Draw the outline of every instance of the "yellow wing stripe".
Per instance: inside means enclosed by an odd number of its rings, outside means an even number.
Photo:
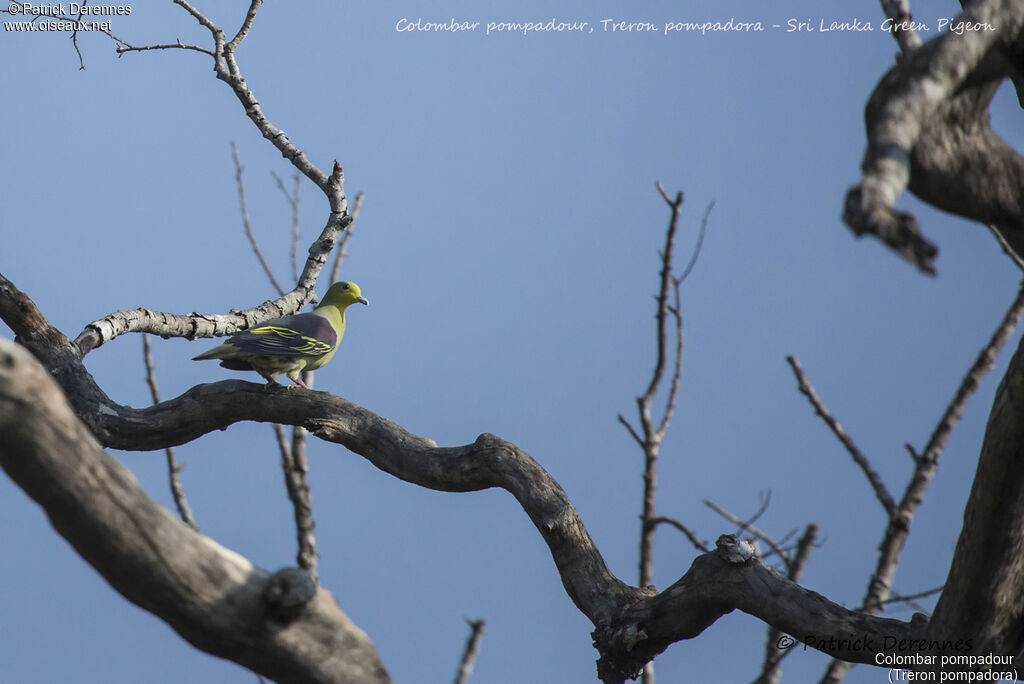
[[[277,326],[262,326],[249,330],[251,334],[263,336],[275,336],[287,342],[287,347],[291,350],[312,355],[321,355],[330,352],[333,347],[318,339],[302,335],[293,329]]]

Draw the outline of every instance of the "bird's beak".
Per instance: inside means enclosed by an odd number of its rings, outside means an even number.
[[[364,297],[360,296],[354,301],[361,303],[365,305],[369,305],[369,304],[368,300]]]

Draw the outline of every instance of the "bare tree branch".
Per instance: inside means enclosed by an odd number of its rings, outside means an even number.
[[[740,524],[740,530],[735,534],[738,534],[751,526],[764,515],[771,503],[771,490],[767,490],[766,492],[759,492],[759,498],[761,501],[756,511],[748,518]]]
[[[890,518],[896,514],[896,504],[881,478],[874,469],[870,462],[856,446],[853,441],[835,418],[831,414],[817,395],[813,387],[807,379],[798,360],[795,356],[790,355],[785,358],[790,365],[798,382],[799,391],[807,397],[815,410],[844,446],[854,461],[862,470],[869,482],[876,496],[886,513]]]
[[[644,441],[638,434],[632,426],[622,415],[623,414],[618,414],[618,420],[626,429],[641,448],[645,447],[644,446]]]
[[[355,198],[353,208],[350,215],[351,219],[343,235],[338,246],[334,263],[331,271],[330,282],[333,283],[338,281],[341,266],[344,260],[348,255],[347,246],[363,203],[364,194],[360,191]]]
[[[617,417],[644,452],[643,493],[639,563],[640,587],[652,586],[653,576],[653,548],[658,519],[656,515],[657,465],[661,444],[668,429],[675,409],[681,378],[684,338],[680,290],[681,283],[689,275],[697,261],[705,235],[711,204],[704,215],[695,249],[682,276],[677,278],[673,273],[673,262],[675,241],[684,194],[678,191],[674,198],[668,195],[661,183],[657,181],[656,188],[671,211],[663,249],[659,253],[661,261],[656,319],[656,360],[651,379],[644,394],[636,399],[642,437],[621,414]],[[674,321],[675,344],[672,376],[661,419],[656,423],[651,410],[654,399],[662,384],[666,365],[668,316]],[[654,684],[655,678],[652,664],[644,665],[642,676],[643,684]],[[688,529],[673,521],[696,545],[701,544]],[[670,293],[674,301],[669,302]]]
[[[646,392],[636,399],[643,438],[641,445],[644,452],[643,493],[639,571],[641,587],[651,585],[653,574],[653,548],[656,526],[650,522],[656,517],[657,466],[661,442],[668,427],[675,404],[681,367],[683,340],[682,320],[678,308],[678,284],[672,273],[672,262],[681,206],[684,200],[683,193],[677,192],[674,198],[669,198],[661,184],[657,182],[656,187],[670,209],[670,218],[662,251],[657,300],[656,327],[656,362]],[[651,406],[663,380],[667,351],[667,326],[670,313],[669,296],[673,286],[676,292],[677,306],[674,315],[677,342],[676,347],[674,373],[664,415],[657,427],[651,411]],[[649,669],[645,674],[645,684],[653,684],[653,676]],[[639,436],[626,421],[619,417],[636,440]]]
[[[272,270],[266,260],[253,233],[247,206],[243,176],[243,169],[238,156],[237,147],[233,141],[231,145],[233,163],[235,168],[235,177],[239,198],[241,215],[245,234],[264,272],[279,295],[284,296],[284,290],[277,281]]]
[[[184,44],[178,39],[174,44],[164,44],[144,46],[134,46],[111,36],[121,44],[116,51],[119,56],[131,52],[142,52],[154,50],[179,49],[195,51],[215,58],[213,51],[196,45]]]
[[[180,477],[180,473],[183,468],[176,459],[173,447],[167,447],[165,451],[168,468],[169,483],[172,496],[181,518],[185,523],[195,530],[200,531],[187,500]],[[155,376],[155,369],[152,358],[148,335],[142,335],[144,364],[146,371],[146,380],[149,387],[153,403],[157,405],[160,401],[158,388]]]
[[[291,447],[281,449],[281,463],[288,495],[293,507],[298,546],[297,561],[299,566],[308,572],[315,582],[319,579],[317,567],[319,555],[317,551],[314,533],[315,524],[312,513],[311,490],[308,479],[308,467],[306,457],[306,448],[305,431],[302,427],[293,427]],[[275,423],[275,431],[282,429],[277,439],[280,447],[283,441],[283,428]]]
[[[270,173],[286,200],[289,204],[292,212],[292,220],[291,263],[293,280],[298,280],[298,258],[297,254],[300,236],[300,196],[301,188],[299,171],[295,170],[292,177],[293,183],[293,190],[289,191],[285,186],[283,181],[277,173],[271,169]],[[358,209],[359,195],[356,199],[356,209],[352,213],[354,219]],[[332,277],[332,283],[337,279]]]
[[[994,236],[1006,255],[1010,257],[1013,262],[1020,270],[1024,271],[1024,261],[1014,248],[1007,242],[997,227],[991,224],[986,224],[986,226]]]
[[[916,600],[929,597],[938,594],[943,590],[944,586],[939,586],[931,589],[907,595],[893,594],[883,602],[885,605],[896,603],[909,603]]]
[[[662,524],[667,524],[683,533],[697,550],[704,552],[710,551],[710,547],[703,541],[698,538],[696,534],[686,526],[677,520],[673,518],[662,516],[657,516],[650,521],[650,525],[655,526]]]
[[[485,626],[484,619],[472,620],[467,618],[467,622],[471,629],[460,663],[455,680],[455,684],[467,684],[472,674]]]
[[[707,229],[710,214],[715,205],[714,200],[708,204],[702,217],[697,241],[689,261],[681,274],[678,278],[677,289],[679,284],[683,283],[691,273],[697,262],[702,249]]]
[[[305,430],[300,427],[294,427],[290,444],[284,426],[274,422],[272,426],[280,455],[280,462],[289,499],[293,507],[293,513],[296,526],[297,554],[297,562],[300,567],[307,571],[314,582],[318,581],[318,555],[314,533],[315,524],[312,513],[311,490],[308,480],[308,469],[306,457],[306,447]]]
[[[263,0],[251,0],[246,16],[238,32],[226,46],[226,51],[232,54],[247,36],[253,25],[257,11],[262,4]]]
[[[666,330],[670,290],[673,281],[672,270],[672,260],[680,210],[684,199],[682,192],[678,192],[673,200],[665,199],[671,210],[670,222],[666,232],[665,245],[660,254],[661,258],[660,284],[657,298],[656,364],[646,391],[638,400],[642,414],[646,405],[648,415],[654,397],[661,384],[666,361],[667,334]],[[653,421],[647,420],[644,429],[651,432],[644,435],[648,439],[652,438],[655,433]],[[664,192],[659,183],[659,190],[664,196]]]

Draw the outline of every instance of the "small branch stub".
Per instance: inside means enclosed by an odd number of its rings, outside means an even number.
[[[277,571],[268,580],[262,596],[268,611],[273,618],[282,622],[289,622],[297,617],[316,594],[316,585],[309,573],[301,568],[289,567]]]
[[[759,551],[756,544],[745,540],[741,540],[735,535],[730,534],[728,535],[721,535],[716,541],[717,554],[725,561],[732,564],[745,564],[752,559],[759,557]]]

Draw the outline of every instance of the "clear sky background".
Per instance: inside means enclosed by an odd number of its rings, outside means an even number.
[[[372,305],[352,312],[343,347],[316,384],[444,445],[464,444],[490,431],[527,449],[565,488],[614,573],[636,583],[642,458],[615,415],[631,417],[652,369],[658,257],[669,212],[653,183],[686,193],[678,262],[688,259],[705,206],[715,201],[701,260],[683,288],[686,347],[679,406],[661,458],[659,512],[687,523],[708,541],[736,529],[702,504],[704,497],[746,517],[770,490],[772,504],[758,526],[778,537],[816,521],[823,537],[806,568],[803,585],[852,608],[860,604],[884,527],[882,511],[860,472],[797,391],[784,356],[796,354],[820,394],[896,493],[912,470],[903,443],[922,448],[961,378],[1013,299],[1020,276],[985,229],[901,198],[941,249],[936,279],[923,276],[874,241],[856,241],[839,219],[845,191],[857,181],[864,147],[863,105],[897,51],[876,3],[772,2],[564,2],[558,3],[269,2],[237,58],[266,115],[325,172],[335,158],[344,166],[348,195],[367,194],[342,276],[359,284]],[[244,163],[253,227],[280,280],[289,281],[289,208],[270,177],[292,169],[255,129],[206,56],[179,50],[115,56],[113,43],[98,34],[79,36],[84,72],[66,34],[0,32],[3,143],[0,270],[33,298],[50,321],[73,338],[91,321],[121,308],[215,312],[254,306],[275,295],[242,234],[230,147],[235,140]],[[473,682],[596,682],[590,624],[566,597],[546,546],[514,499],[504,491],[441,494],[398,481],[336,445],[312,441],[310,463],[322,582],[373,642],[398,682],[451,682],[468,631],[465,616],[488,622]],[[1,673],[7,682],[254,683],[254,674],[194,650],[157,619],[125,602],[53,532],[37,505],[0,477]],[[242,423],[178,449],[187,494],[203,532],[269,570],[295,563],[293,524],[270,427]],[[969,406],[916,520],[894,587],[901,594],[931,589],[945,580],[997,380],[1019,339],[1016,335]],[[696,639],[674,645],[655,662],[660,682],[750,682],[761,668],[766,625],[737,611]],[[145,2],[113,21],[113,32],[134,44],[210,43],[209,34],[171,2]],[[135,407],[148,404],[139,336],[130,334],[91,352],[85,364],[112,398]],[[238,374],[189,359],[213,341],[156,340],[154,354],[163,397]],[[399,33],[395,22],[422,17],[426,21],[586,21],[597,30],[586,34]],[[762,21],[764,33],[612,34],[599,21],[727,21]],[[684,574],[696,552],[678,532],[662,527],[655,548],[655,583],[663,589]],[[163,453],[116,453],[154,497],[170,507]],[[1018,150],[1024,147],[1020,110],[1007,83],[993,106],[993,124]],[[326,222],[326,201],[303,182],[301,254]],[[869,20],[873,32],[785,32],[789,20]],[[815,681],[828,659],[801,650],[783,663],[787,681]],[[233,35],[245,4],[200,2],[196,5]],[[959,10],[953,1],[915,5],[915,18],[931,25]],[[880,682],[887,672],[859,666],[847,681]]]

